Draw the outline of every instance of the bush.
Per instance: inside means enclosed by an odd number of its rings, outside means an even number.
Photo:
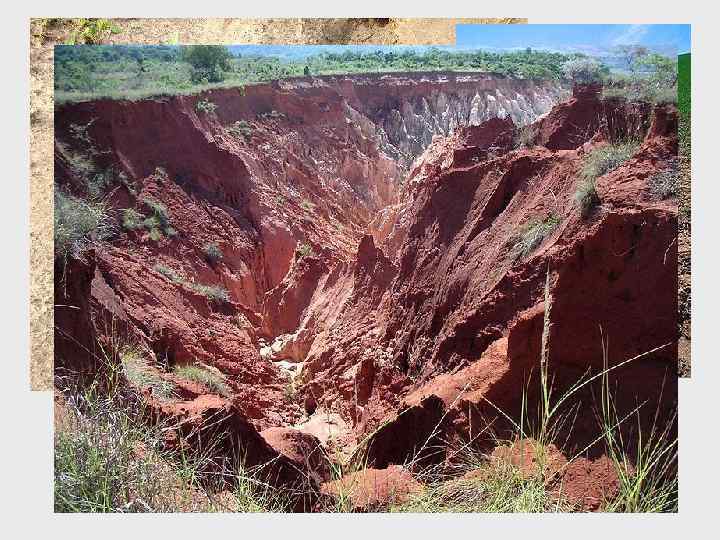
[[[517,257],[525,257],[538,247],[549,234],[557,227],[560,222],[560,218],[551,213],[545,220],[533,219],[525,224],[520,234],[516,238],[512,250],[513,254]]]
[[[191,80],[196,83],[207,83],[222,82],[225,78],[225,72],[230,70],[230,62],[232,55],[226,47],[221,45],[195,45],[183,47],[181,51],[181,59],[192,66]]]
[[[183,276],[171,268],[161,264],[157,264],[153,267],[155,271],[161,274],[167,278],[172,282],[177,283],[182,283],[186,280]]]
[[[677,196],[677,193],[679,181],[679,171],[677,162],[673,161],[668,168],[653,175],[649,180],[649,185],[650,189],[654,194],[663,199],[673,198]]]
[[[589,84],[601,82],[609,72],[607,68],[597,61],[591,58],[578,58],[565,62],[562,66],[563,76],[577,84]]]
[[[229,293],[224,287],[193,283],[188,283],[188,286],[193,290],[203,295],[212,301],[219,302],[229,302],[230,298]]]
[[[609,144],[593,150],[585,159],[581,173],[581,177],[585,180],[594,180],[614,170],[633,156],[639,146],[639,141],[632,139]]]
[[[217,108],[216,104],[206,99],[202,99],[196,103],[196,110],[205,114],[213,114]]]
[[[64,260],[71,256],[81,258],[86,250],[95,242],[104,240],[112,236],[114,229],[107,205],[100,201],[88,201],[64,192],[56,185],[54,196],[54,235],[55,257]]]
[[[209,263],[214,264],[219,261],[223,259],[223,254],[219,246],[215,243],[209,243],[204,246],[203,251],[205,257]]]
[[[528,125],[522,127],[517,130],[515,138],[515,148],[532,148],[537,134],[535,130],[532,126]]]
[[[301,208],[302,208],[307,211],[313,211],[315,207],[315,205],[309,201],[307,200],[303,200],[300,204]]]
[[[149,198],[144,198],[142,203],[150,209],[151,215],[143,220],[143,227],[149,231],[149,235],[152,240],[157,242],[161,240],[164,234],[170,237],[177,234],[175,230],[170,223],[170,217],[166,206],[156,200]]]
[[[230,396],[231,392],[230,388],[225,382],[222,376],[214,372],[199,366],[193,365],[178,365],[173,368],[174,373],[180,377],[203,384],[211,391],[225,397]]]
[[[252,135],[252,128],[248,121],[240,120],[235,122],[229,127],[227,129],[228,132],[235,137],[244,139],[245,140],[249,140]]]
[[[596,189],[596,183],[595,179],[589,178],[580,181],[574,195],[574,199],[581,209],[581,214],[584,218],[589,215],[593,208],[600,204],[600,199]]]
[[[73,27],[70,42],[71,45],[82,44],[95,44],[99,43],[112,34],[116,34],[120,32],[120,28],[108,19],[88,18],[81,18],[73,20]]]
[[[176,397],[175,393],[176,387],[172,382],[164,380],[158,372],[152,370],[147,364],[141,352],[135,348],[125,347],[120,352],[120,358],[123,372],[128,381],[134,386],[140,390],[149,388],[154,396],[169,399]]]
[[[141,228],[144,226],[144,222],[145,216],[136,210],[132,208],[127,208],[123,210],[122,217],[122,226],[124,230],[131,231],[136,230]]]
[[[309,244],[305,243],[303,243],[298,246],[296,251],[298,256],[298,259],[308,256],[313,256],[314,252],[312,248]]]

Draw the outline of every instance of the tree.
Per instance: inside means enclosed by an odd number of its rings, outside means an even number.
[[[233,56],[225,46],[205,45],[184,46],[181,55],[181,59],[192,66],[191,78],[193,82],[220,82],[224,80],[224,72],[230,70],[230,60]]]
[[[652,84],[659,88],[662,87],[671,87],[675,85],[677,81],[677,62],[670,58],[656,53],[652,53],[641,58],[638,62],[638,66],[649,73],[649,78]]]
[[[309,66],[306,65],[304,68],[303,72],[306,77],[310,76],[310,71]]]
[[[629,71],[634,74],[636,72],[640,59],[647,55],[649,51],[646,47],[635,45],[618,45],[614,50],[624,61],[628,70]]]
[[[607,73],[607,68],[597,61],[591,58],[577,58],[564,63],[562,67],[563,75],[577,84],[588,84],[600,82]]]

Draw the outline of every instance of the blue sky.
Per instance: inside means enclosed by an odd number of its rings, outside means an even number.
[[[625,44],[638,44],[665,54],[690,52],[690,25],[676,24],[635,24],[631,25],[577,24],[548,25],[542,24],[528,24],[526,25],[458,25],[456,32],[457,39],[456,46],[460,49],[475,48],[493,50],[507,50],[530,47],[537,49],[567,52],[581,52],[593,55],[604,55],[611,51],[614,46]]]
[[[438,46],[444,50],[510,50],[531,48],[539,50],[566,52],[578,52],[601,57],[612,65],[612,47],[623,44],[639,44],[669,56],[690,51],[690,25],[670,25],[666,24],[650,25],[599,25],[565,24],[557,25],[520,24],[516,25],[457,25],[457,46]],[[423,52],[433,46],[324,45],[234,45],[229,47],[234,54],[274,56],[287,59],[297,59],[324,52],[342,52],[346,50],[369,53],[377,50],[390,51],[400,51],[408,49]]]

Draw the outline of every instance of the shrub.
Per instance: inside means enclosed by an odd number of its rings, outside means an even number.
[[[515,256],[524,257],[528,255],[541,244],[546,237],[555,229],[560,222],[560,218],[551,213],[545,220],[534,219],[526,223],[521,232],[515,239],[512,251]]]
[[[314,210],[315,206],[313,203],[308,200],[304,199],[300,204],[301,208],[306,209],[304,210],[310,211]]]
[[[577,84],[590,84],[600,82],[608,72],[607,68],[597,61],[590,58],[580,58],[566,61],[562,66],[563,76]]]
[[[144,222],[145,216],[136,210],[132,208],[127,208],[123,210],[122,217],[122,226],[124,230],[131,231],[136,230],[141,228],[144,226]]]
[[[171,268],[161,264],[157,264],[153,267],[155,271],[161,274],[167,278],[172,282],[177,283],[183,283],[185,280],[183,276]]]
[[[210,83],[221,82],[225,79],[225,72],[230,70],[230,62],[232,55],[226,47],[221,45],[195,45],[191,46],[186,46],[181,49],[181,59],[192,66],[191,78],[192,82]]]
[[[522,127],[518,129],[515,138],[515,148],[532,148],[534,145],[535,138],[537,134],[535,130],[532,126],[528,125]]]
[[[588,178],[580,181],[574,195],[574,199],[581,209],[581,214],[584,218],[589,215],[593,208],[600,204],[600,199],[596,189],[596,183],[595,179]]]
[[[217,108],[216,104],[206,99],[201,99],[203,100],[198,101],[196,105],[196,110],[205,114],[213,114]]]
[[[314,252],[312,248],[309,244],[305,243],[303,243],[298,246],[296,251],[299,259],[308,256],[313,256]]]
[[[70,255],[80,259],[93,242],[104,240],[112,236],[114,229],[107,205],[100,201],[88,201],[64,192],[56,186],[54,196],[54,235],[55,257],[66,261]]]
[[[73,30],[70,41],[70,45],[83,44],[97,44],[112,34],[116,34],[120,32],[120,28],[108,19],[88,18],[82,18],[73,20]]]
[[[245,140],[249,140],[252,135],[252,127],[246,120],[240,120],[235,122],[229,127],[227,129],[228,132],[235,137],[244,139]]]
[[[679,181],[679,171],[677,162],[672,162],[668,168],[653,175],[649,180],[649,186],[652,193],[663,199],[673,198],[677,196],[677,193]]]
[[[123,373],[130,383],[139,389],[151,389],[153,395],[168,399],[176,397],[175,393],[176,387],[172,382],[164,380],[159,373],[152,370],[147,364],[141,352],[133,348],[127,347],[120,351],[120,357]]]
[[[223,259],[223,254],[217,243],[209,243],[204,246],[203,251],[206,259],[212,264],[214,264],[219,261]]]
[[[585,180],[596,179],[614,170],[633,156],[639,145],[639,141],[632,139],[609,144],[593,150],[585,159],[580,176]]]
[[[229,293],[226,289],[220,286],[209,285],[194,283],[189,283],[188,286],[193,290],[203,295],[212,301],[219,302],[229,302],[230,298]]]
[[[170,226],[170,217],[167,208],[160,202],[150,198],[144,198],[143,202],[149,209],[152,214],[143,221],[143,225],[149,232],[150,238],[154,241],[158,241],[162,239],[163,233],[168,236],[173,236],[178,233]]]
[[[231,394],[231,390],[224,380],[222,376],[214,372],[199,366],[193,365],[178,365],[173,368],[174,373],[180,377],[203,384],[212,392],[216,393],[222,396],[227,397]]]

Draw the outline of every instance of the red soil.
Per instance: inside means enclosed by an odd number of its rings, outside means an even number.
[[[378,118],[367,112],[408,92],[432,91],[416,86],[378,90],[345,82],[338,86],[269,85],[250,88],[246,97],[228,89],[202,95],[219,106],[213,115],[196,112],[197,96],[131,102],[103,101],[62,106],[56,113],[56,139],[77,152],[87,148],[70,133],[70,124],[87,125],[99,165],[123,170],[135,188],[117,187],[111,199],[116,209],[132,207],[147,213],[143,198],[159,199],[167,208],[176,235],[153,242],[145,232],[124,232],[80,261],[70,261],[56,289],[56,365],[92,370],[94,345],[120,332],[154,351],[149,364],[202,362],[223,372],[232,397],[201,395],[197,385],[183,384],[185,400],[168,404],[151,399],[160,414],[181,417],[194,426],[221,410],[230,432],[239,434],[256,463],[280,455],[291,466],[311,469],[319,482],[327,479],[327,470],[307,460],[318,440],[293,428],[315,411],[334,412],[347,421],[350,431],[333,443],[350,452],[353,442],[368,437],[368,464],[383,470],[431,448],[422,460],[433,463],[448,457],[436,447],[477,436],[499,408],[516,417],[529,376],[538,372],[544,309],[543,289],[548,271],[551,276],[550,370],[558,394],[588,370],[596,373],[603,365],[601,334],[608,338],[610,366],[655,348],[659,350],[611,373],[621,411],[647,399],[643,422],[658,410],[666,418],[676,407],[677,285],[677,203],[652,196],[647,180],[677,154],[676,115],[673,107],[643,107],[599,100],[596,94],[577,94],[534,123],[537,147],[513,150],[514,124],[496,118],[433,141],[409,171],[382,152],[373,127]],[[632,159],[597,181],[601,205],[585,220],[572,200],[583,158],[610,137],[645,133],[643,143]],[[568,467],[566,487],[582,495],[581,506],[593,508],[607,479],[594,465],[602,449],[591,449],[590,458]],[[286,358],[303,363],[293,396],[287,396],[288,375],[259,350],[280,334],[291,334]],[[515,257],[510,247],[528,220],[556,218],[558,225],[527,257]],[[581,393],[583,409],[570,436],[570,447],[581,447],[598,434],[590,388]],[[80,183],[63,152],[57,152],[56,181],[76,192]],[[231,300],[213,303],[187,285],[191,282],[225,286]],[[233,136],[224,128],[237,120],[249,121],[253,132],[247,141]],[[160,263],[185,276],[187,283],[174,283],[154,269]],[[212,241],[222,249],[223,259],[210,265],[202,251]],[[359,509],[375,505],[374,495],[352,500]],[[308,256],[297,250],[302,243],[312,248]],[[389,470],[360,473],[390,476]],[[275,109],[283,115],[256,116]],[[508,427],[495,417],[500,433]]]

